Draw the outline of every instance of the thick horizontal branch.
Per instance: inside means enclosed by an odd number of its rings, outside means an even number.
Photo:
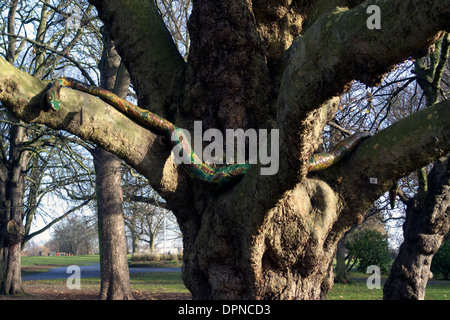
[[[91,95],[65,88],[61,89],[62,110],[54,111],[47,107],[41,101],[45,91],[48,86],[48,82],[40,81],[26,73],[19,70],[0,57],[0,101],[18,118],[29,123],[40,123],[54,129],[67,131],[85,140],[90,141],[115,154],[125,161],[148,179],[152,186],[169,202],[174,196],[178,200],[172,202],[184,206],[183,195],[190,195],[186,178],[180,175],[170,156],[171,148],[148,129],[143,127],[101,100]]]
[[[343,188],[346,200],[352,211],[358,212],[358,208],[368,208],[379,197],[393,186],[396,181],[417,169],[427,165],[437,159],[450,153],[450,101],[447,100],[427,108],[401,120],[362,143],[360,147],[349,157],[347,161],[343,161],[341,174],[343,178],[341,186]]]

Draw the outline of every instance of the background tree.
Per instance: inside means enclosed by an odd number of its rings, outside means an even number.
[[[329,124],[333,127],[350,129],[379,130],[385,128],[417,111],[444,99],[448,96],[448,81],[445,80],[448,62],[448,35],[444,35],[442,39],[437,42],[433,52],[421,59],[411,59],[404,63],[394,72],[390,74],[378,88],[367,88],[359,83],[354,83],[351,90],[345,95],[340,104],[340,109],[333,120]],[[400,256],[405,255],[401,263],[392,270],[404,270],[399,272],[395,283],[388,281],[386,288],[390,287],[391,295],[385,295],[395,298],[401,297],[412,299],[423,298],[425,294],[426,283],[423,279],[428,272],[429,265],[415,260],[422,260],[425,256],[430,260],[436,250],[424,249],[411,250],[409,246],[416,246],[418,238],[423,237],[419,233],[424,233],[431,238],[436,238],[436,243],[440,243],[443,234],[447,233],[448,223],[445,218],[447,207],[441,204],[442,210],[434,211],[432,220],[417,222],[416,225],[428,225],[428,231],[416,227],[410,228],[405,235],[405,244],[401,247]],[[390,226],[394,220],[401,223],[399,227],[403,224],[405,213],[438,204],[443,200],[442,194],[431,194],[443,189],[427,189],[427,176],[434,165],[430,165],[400,179],[393,193],[386,194],[376,202],[379,208],[387,208],[390,202],[397,200],[394,210],[383,209],[385,219],[389,219]],[[425,214],[416,214],[412,216],[422,219]],[[435,180],[437,176],[429,176],[430,180]],[[400,281],[404,281],[405,285],[399,285]],[[416,283],[413,287],[406,283]],[[403,290],[404,286],[411,288]],[[427,194],[426,201],[423,196]]]
[[[435,274],[440,274],[446,280],[450,280],[450,240],[445,240],[447,241],[444,241],[439,249],[434,256],[432,262],[431,267],[431,271]]]
[[[337,246],[335,274],[334,283],[347,283],[352,282],[350,278],[349,273],[352,268],[357,261],[353,256],[356,253],[349,252],[348,247],[346,247],[346,243],[354,243],[354,237],[357,237],[362,231],[369,230],[374,231],[382,235],[387,236],[385,229],[385,222],[381,216],[381,210],[374,205],[371,209],[369,209],[364,217],[364,221],[357,225],[352,226],[343,236],[339,241]]]
[[[52,248],[60,252],[70,253],[76,255],[80,255],[93,254],[94,251],[97,251],[98,244],[97,229],[96,221],[92,221],[92,219],[88,217],[76,216],[71,216],[56,225],[55,226],[52,233]]]
[[[121,182],[122,170],[122,162],[117,156],[97,146],[92,152],[96,171],[96,176],[98,215],[100,246],[101,272],[101,280],[100,299],[105,300],[126,300],[133,299],[130,286],[123,212],[123,194]],[[120,57],[116,52],[114,44],[104,31],[104,49],[100,66],[102,87],[115,93],[122,98],[126,98],[130,83],[129,75],[121,61]]]
[[[130,168],[124,172],[124,183],[123,187],[124,193],[124,206],[125,222],[130,234],[132,245],[132,253],[134,254],[139,252],[140,243],[144,243],[148,244],[148,249],[153,252],[156,244],[164,238],[164,230],[168,231],[166,240],[173,241],[182,238],[175,216],[170,211],[166,210],[166,203],[150,186],[146,178],[136,173]]]
[[[2,157],[1,172],[0,210],[0,294],[15,294],[21,292],[20,275],[20,255],[21,247],[33,236],[39,234],[61,218],[58,218],[37,232],[30,232],[33,220],[36,216],[37,207],[41,199],[51,188],[45,191],[41,184],[50,167],[55,167],[55,163],[49,164],[50,156],[47,152],[54,148],[62,135],[58,138],[49,137],[53,133],[49,130],[43,130],[40,126],[26,125],[5,112],[1,116],[2,135],[1,148]],[[49,75],[58,67],[62,57],[67,56],[85,34],[80,31],[74,33],[62,27],[62,23],[49,23],[49,18],[52,14],[60,15],[67,6],[68,2],[52,9],[48,5],[48,1],[44,1],[40,4],[13,0],[0,4],[0,15],[7,14],[1,21],[0,29],[2,40],[1,53],[9,63],[16,64],[21,70],[26,70],[39,79]],[[89,15],[93,7],[88,5],[85,9],[85,17],[81,25],[89,24],[91,20]],[[66,59],[73,62],[76,67],[88,74],[83,67],[70,57]],[[88,202],[75,205],[81,207]],[[55,44],[51,48],[47,44]],[[70,209],[67,214],[74,211]]]
[[[307,162],[320,143],[324,126],[337,112],[339,99],[355,78],[368,85],[379,84],[385,74],[410,56],[421,57],[442,35],[442,30],[448,30],[448,1],[443,0],[426,3],[414,0],[398,2],[372,1],[382,10],[382,30],[367,28],[367,2],[341,1],[285,2],[195,0],[189,20],[190,46],[187,62],[177,49],[153,1],[136,0],[127,2],[114,1],[93,1],[131,76],[139,103],[184,128],[192,129],[193,120],[202,119],[204,128],[276,128],[280,130],[280,165],[277,175],[265,176],[259,174],[260,165],[254,165],[243,179],[231,189],[212,192],[197,184],[171,162],[170,151],[150,129],[143,128],[94,97],[78,92],[63,90],[64,108],[58,112],[47,110],[40,100],[47,84],[19,71],[0,58],[0,99],[18,118],[65,129],[118,155],[146,177],[175,214],[182,230],[184,243],[183,279],[195,298],[291,298],[316,299],[325,297],[331,285],[332,263],[338,241],[349,227],[358,222],[377,199],[408,173],[426,165],[450,151],[448,125],[448,101],[436,104],[399,121],[365,141],[346,159],[325,171],[307,174]],[[78,121],[66,122],[82,112],[91,120],[81,126]],[[349,6],[335,9],[336,4]]]
[[[450,208],[449,204],[450,194],[450,158],[447,153],[433,163],[433,168],[427,173],[426,168],[420,168],[417,172],[418,186],[416,195],[409,199],[404,193],[402,198],[406,205],[406,219],[403,226],[404,238],[397,257],[394,262],[391,272],[384,286],[384,299],[424,299],[428,279],[433,278],[430,269],[432,259],[450,228]],[[425,96],[427,109],[441,99],[446,97],[441,94],[441,81],[449,56],[450,37],[447,32],[436,44],[436,50],[428,57],[416,60],[414,71],[417,75],[417,81]]]
[[[356,233],[346,244],[346,246],[349,250],[349,255],[358,262],[358,270],[365,273],[369,266],[374,265],[380,267],[381,271],[385,273],[389,270],[390,265],[392,261],[390,256],[387,239],[386,235],[375,230],[366,229]]]

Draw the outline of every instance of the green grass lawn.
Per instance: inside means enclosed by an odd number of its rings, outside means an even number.
[[[131,274],[130,278],[132,289],[137,290],[156,292],[181,293],[189,293],[184,285],[182,279],[180,272],[168,272],[166,273],[151,273]],[[350,274],[355,283],[349,284],[334,284],[328,295],[328,300],[381,300],[383,294],[382,287],[387,275],[382,275],[381,284],[381,289],[368,289],[366,283],[366,279],[370,276],[363,273],[353,272]],[[60,266],[77,265],[82,265],[99,263],[99,255],[95,256],[74,256],[52,257],[22,257],[22,266],[28,270],[32,270],[33,266],[37,268],[41,266],[48,268]],[[450,300],[450,281],[443,283],[429,283],[427,287],[426,300]],[[81,286],[100,286],[100,278],[81,278]],[[27,283],[38,284],[66,284],[66,279],[59,279],[57,280],[35,281],[27,281]]]
[[[368,289],[365,282],[357,282],[353,284],[334,284],[328,296],[328,300],[382,300],[383,294],[382,286],[381,289]],[[426,293],[425,300],[450,300],[450,282],[447,284],[428,284]]]
[[[181,272],[163,272],[159,273],[130,274],[130,283],[133,290],[154,292],[173,293],[189,293],[189,290],[184,285],[181,276]],[[51,279],[49,280],[35,280],[25,281],[24,284],[37,285],[66,285],[67,279]],[[82,288],[99,287],[101,282],[100,277],[94,277],[92,278],[81,278],[80,283]]]
[[[49,269],[57,267],[73,265],[87,265],[92,264],[99,263],[99,255],[80,255],[78,256],[32,256],[28,257],[26,256],[21,258],[22,271],[22,275],[31,274],[42,272],[47,272]]]
[[[99,255],[79,255],[77,256],[32,256],[28,257],[26,256],[21,258],[22,266],[41,265],[68,266],[71,265],[87,265],[92,264],[99,263]]]
[[[328,295],[328,300],[382,300],[383,296],[383,287],[385,280],[386,282],[387,275],[381,275],[381,289],[369,289],[367,286],[366,281],[369,275],[358,272],[351,272],[350,276],[354,282],[350,284],[335,283],[330,291]],[[430,281],[427,286],[425,300],[450,300],[450,280],[446,283],[434,283]]]
[[[181,272],[166,272],[164,273],[153,273],[131,274],[130,277],[130,281],[133,289],[138,290],[145,290],[166,292],[181,293],[189,293],[189,290],[185,286],[182,280]]]
[[[166,272],[162,273],[153,273],[131,274],[130,277],[131,286],[133,290],[138,290],[154,292],[175,293],[189,293],[182,280],[180,272]],[[45,272],[54,267],[74,265],[85,265],[99,263],[99,255],[81,255],[77,256],[22,257],[22,274],[30,274],[40,272]],[[143,263],[137,264],[133,264],[134,267],[178,267],[181,265],[170,261],[165,262],[161,261],[157,263],[147,264]],[[26,281],[25,284],[58,285],[66,285],[67,279],[56,279],[52,280]],[[100,285],[100,277],[94,278],[81,278],[81,286],[88,287],[95,287]]]

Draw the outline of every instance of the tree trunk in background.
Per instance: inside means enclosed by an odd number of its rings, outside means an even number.
[[[433,275],[430,270],[432,258],[439,248],[450,227],[450,163],[449,156],[435,162],[434,167],[428,176],[428,191],[425,197],[417,196],[409,201],[407,205],[406,219],[403,226],[404,234],[404,241],[401,246],[397,257],[394,262],[389,276],[384,286],[384,300],[406,299],[411,300],[421,300],[425,299],[426,285]]]
[[[132,299],[126,250],[125,231],[122,208],[121,170],[122,166],[122,162],[114,155],[100,148],[96,148],[94,158],[97,180],[99,238],[100,242],[101,272],[101,283],[100,298],[103,300],[125,300]]]
[[[25,127],[21,126],[19,121],[18,125],[12,124],[9,133],[9,158],[2,157],[0,172],[0,294],[11,295],[22,293],[21,280],[21,244],[25,231],[23,224],[23,200],[25,184],[25,174],[29,159],[29,152],[25,151],[22,144],[27,140],[27,133]],[[14,33],[16,12],[19,1],[14,0],[10,2],[8,15],[7,28],[9,33]],[[9,43],[6,48],[6,59],[9,63],[14,64],[16,51],[16,39],[12,37],[8,37]],[[4,153],[8,152],[3,142]]]
[[[128,223],[127,225],[129,229],[131,234],[132,246],[132,255],[139,253],[139,234],[136,229],[137,229],[136,223],[136,219],[134,215],[133,215],[131,219]]]
[[[24,151],[21,144],[27,139],[26,130],[23,126],[17,125],[13,125],[10,130],[10,151],[9,160],[2,169],[1,176],[1,186],[0,195],[1,199],[0,230],[0,294],[13,295],[18,294],[22,292],[21,283],[21,244],[25,231],[23,224],[23,203],[25,176],[28,160],[29,162],[28,152]]]
[[[406,219],[403,226],[404,240],[399,250],[384,288],[384,299],[388,300],[397,299],[422,300],[425,298],[427,282],[434,276],[430,270],[432,258],[442,244],[444,236],[448,233],[450,226],[450,155],[434,162],[434,167],[427,176],[424,168],[417,171],[419,185],[417,194],[406,202]],[[414,72],[417,76],[417,81],[425,95],[428,107],[435,104],[439,98],[442,78],[446,63],[449,57],[450,37],[447,32],[435,46],[435,51],[425,58],[416,60]]]
[[[336,273],[334,281],[336,283],[351,283],[347,270],[347,266],[345,262],[345,234],[339,241],[337,245],[336,262]]]
[[[123,199],[123,194],[121,181],[122,171],[122,161],[116,156],[97,146],[93,153],[96,175],[98,210],[98,218],[101,267],[101,280],[100,299],[105,300],[127,300],[132,299],[128,265],[125,232],[125,226],[122,207]],[[107,35],[104,32],[104,49],[100,67],[102,79],[102,87],[110,91],[114,91],[118,95],[125,98],[128,91],[130,79],[125,69],[120,67],[120,59]]]

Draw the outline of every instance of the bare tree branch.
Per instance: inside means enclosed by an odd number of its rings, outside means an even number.
[[[39,47],[41,47],[60,56],[65,58],[71,62],[76,66],[91,85],[96,85],[96,82],[91,78],[89,74],[81,65],[78,61],[72,58],[69,54],[70,49],[76,42],[77,37],[72,40],[72,45],[65,48],[65,50],[61,51],[56,50],[51,47],[33,40],[26,37],[14,34],[6,33],[1,33],[2,35],[6,35],[10,37],[16,38],[20,38],[26,41]],[[82,33],[80,31],[79,36],[80,37]]]
[[[87,199],[89,200],[86,200],[80,204],[72,208],[60,216],[49,223],[44,227],[24,237],[23,241],[23,245],[24,244],[30,239],[44,232],[50,228],[55,224],[63,219],[72,213],[75,212],[88,204],[91,200],[92,199]]]

